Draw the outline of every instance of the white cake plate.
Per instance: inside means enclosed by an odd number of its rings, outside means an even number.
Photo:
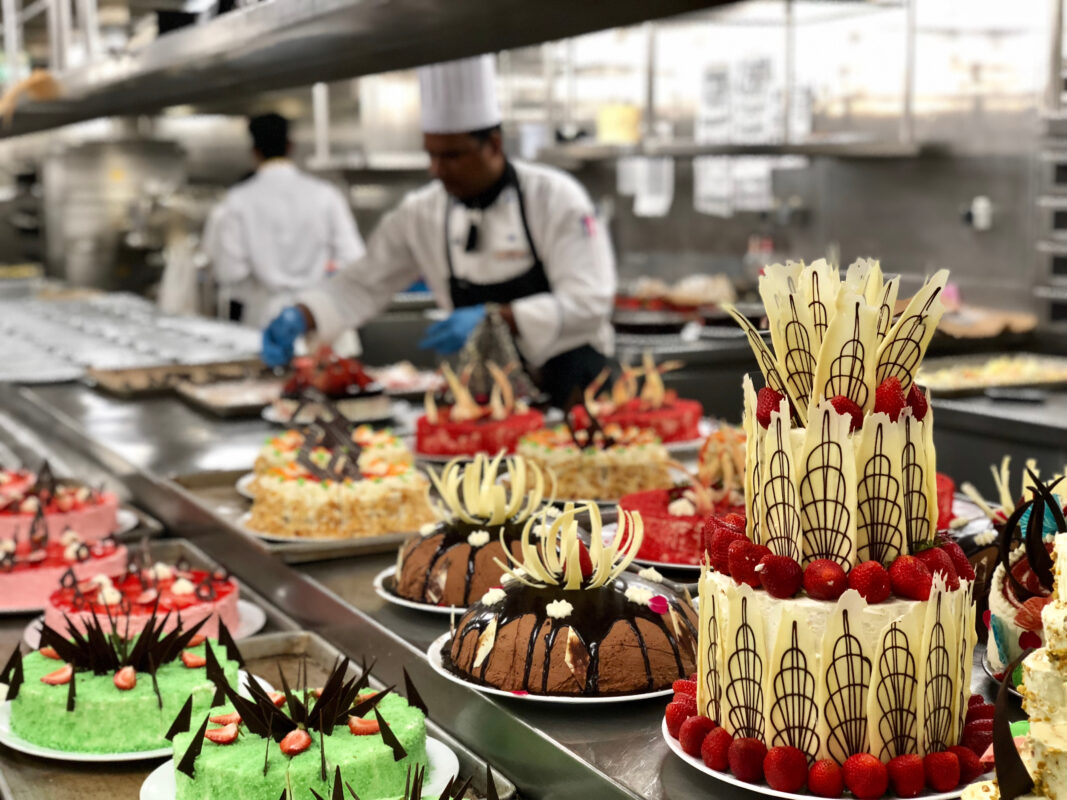
[[[234,639],[238,641],[250,637],[263,628],[266,622],[266,615],[264,610],[252,602],[244,600],[238,600],[239,623],[236,629],[231,632]],[[23,631],[23,642],[32,650],[39,648],[42,624],[44,617],[41,615],[32,620]]]
[[[140,521],[136,513],[130,509],[120,507],[116,513],[116,528],[114,532],[116,535],[127,533],[136,529],[140,523]]]
[[[24,740],[12,731],[10,722],[11,710],[11,701],[4,700],[0,705],[0,743],[12,749],[31,756],[76,763],[101,763],[128,762],[169,757],[173,755],[173,750],[170,745],[152,750],[116,753],[86,753],[65,751],[41,746]],[[273,687],[259,676],[253,676],[259,685],[267,692],[273,691]],[[246,686],[250,676],[242,669],[239,673],[239,681],[242,688]]]
[[[427,650],[427,658],[433,669],[441,675],[454,683],[468,687],[482,693],[512,699],[544,704],[579,705],[596,705],[624,703],[664,697],[673,695],[673,688],[649,692],[610,696],[570,696],[540,695],[529,693],[518,693],[481,685],[467,680],[452,672],[445,666],[441,653],[442,649],[451,637],[452,633],[445,633],[434,641]]]
[[[423,788],[423,795],[435,797],[441,794],[450,780],[458,775],[459,769],[458,757],[440,740],[427,736],[426,741],[428,767]],[[161,765],[148,776],[142,785],[139,796],[140,800],[173,800],[176,796],[175,766],[172,758]]]
[[[396,565],[386,568],[375,576],[373,585],[378,596],[390,603],[398,606],[441,615],[462,615],[467,609],[462,607],[446,606],[440,606],[417,602],[399,596],[389,587],[395,585]]]
[[[754,784],[743,781],[729,773],[713,770],[705,765],[701,759],[685,753],[677,740],[670,736],[664,719],[660,725],[663,738],[672,752],[685,762],[694,768],[720,781],[742,789],[769,796],[791,800],[811,800],[817,796],[808,792],[800,793],[792,793],[773,789],[764,784]],[[941,793],[931,792],[923,792],[917,796],[917,800],[948,800],[959,797],[965,787],[961,786],[953,790]],[[899,800],[890,794],[886,794],[882,800]]]
[[[248,472],[236,480],[235,487],[236,491],[242,496],[250,500],[254,500],[255,496],[250,489],[250,484],[255,480],[256,476],[254,472]]]

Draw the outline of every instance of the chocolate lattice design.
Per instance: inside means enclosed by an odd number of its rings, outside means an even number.
[[[859,538],[866,541],[858,547],[858,558],[860,562],[874,560],[887,567],[900,555],[902,511],[899,501],[900,493],[900,482],[892,475],[892,463],[884,450],[884,426],[878,425],[876,429],[873,456],[862,466],[862,473],[858,486],[858,530],[862,534]]]
[[[853,754],[865,752],[867,739],[867,719],[866,708],[867,692],[871,677],[871,662],[863,653],[859,639],[851,633],[848,611],[842,610],[843,631],[841,635],[834,644],[830,663],[826,671],[826,678],[828,694],[824,710],[828,732],[827,745],[831,757],[840,764]]]
[[[936,289],[920,311],[903,319],[899,325],[893,339],[886,345],[881,355],[877,369],[877,382],[879,386],[887,377],[897,376],[903,388],[906,392],[914,380],[914,375],[923,354],[922,342],[926,335],[930,310],[941,289]]]
[[[960,654],[964,654],[958,660],[957,699],[957,731],[962,732],[966,721],[966,715],[968,708],[968,699],[970,687],[967,677],[968,655],[973,651],[974,626],[969,619],[969,613],[963,613],[964,628],[961,638]],[[969,609],[973,601],[974,582],[968,582],[966,592],[963,598],[963,609]]]
[[[719,647],[718,638],[717,601],[714,592],[709,592],[705,601],[710,604],[708,622],[705,632],[706,636],[707,673],[706,678],[709,697],[704,709],[704,715],[715,721],[721,719],[721,698],[722,694],[721,675],[718,666]]]
[[[926,480],[925,465],[920,461],[918,447],[913,436],[918,435],[918,424],[910,417],[905,420],[905,431],[906,441],[902,455],[902,476],[904,484],[905,528],[909,552],[915,552],[919,544],[931,538],[930,524],[928,514],[928,501],[926,493]]]
[[[751,519],[752,540],[757,543],[762,541],[762,526],[761,522],[762,512],[761,493],[763,464],[760,455],[762,449],[761,442],[757,439],[754,443],[753,450],[754,456],[752,460],[752,484],[751,491],[746,490],[747,512],[749,521]],[[760,431],[760,426],[756,422],[756,431]],[[755,431],[753,437],[758,436]]]
[[[885,338],[889,331],[892,324],[893,316],[893,310],[888,301],[892,283],[888,282],[883,286],[881,298],[879,300],[877,331],[879,341]]]
[[[791,626],[790,647],[784,651],[773,680],[772,691],[773,702],[770,711],[770,718],[776,731],[769,746],[789,746],[796,747],[807,755],[809,763],[813,762],[819,748],[819,737],[816,731],[818,716],[817,706],[813,699],[815,695],[815,678],[808,666],[808,657],[799,646],[797,629],[798,623],[794,620]]]
[[[935,618],[931,633],[930,646],[927,654],[924,688],[924,738],[927,752],[938,752],[946,749],[954,743],[949,741],[953,718],[951,706],[954,688],[951,673],[951,658],[947,649],[945,631],[941,619],[943,595],[939,595],[936,603]]]
[[[842,470],[843,454],[840,445],[830,439],[830,411],[822,411],[821,429],[822,440],[808,455],[801,484],[801,497],[805,498],[801,508],[805,538],[805,563],[823,558],[835,561],[845,568],[849,568],[850,540],[847,533],[852,516],[846,504],[846,485]]]
[[[820,343],[825,338],[825,334],[828,326],[829,316],[826,307],[821,298],[821,290],[818,273],[812,270],[811,277],[811,292],[808,307],[811,314],[813,325]]]
[[[799,545],[800,517],[797,508],[796,490],[791,475],[791,459],[786,450],[782,420],[779,416],[774,422],[775,449],[767,466],[769,477],[763,487],[763,501],[766,511],[765,531],[763,531],[763,542],[774,554],[789,557],[799,562],[801,557]]]
[[[747,598],[741,598],[741,623],[735,633],[734,651],[727,660],[727,683],[725,693],[730,705],[728,718],[734,736],[755,738],[762,741],[764,736],[763,691],[763,662],[756,649],[756,638],[754,630],[748,623],[747,610]]]
[[[866,349],[861,340],[860,321],[860,306],[858,302],[855,306],[852,335],[845,343],[840,353],[831,362],[829,377],[823,389],[823,397],[830,398],[841,395],[851,399],[862,409],[866,406],[869,394],[869,389],[865,381],[865,367]]]
[[[915,659],[911,651],[911,644],[898,622],[893,622],[883,636],[881,654],[878,664],[878,683],[874,692],[880,712],[878,728],[883,744],[881,751],[876,755],[884,762],[899,755],[917,752],[916,733],[917,724],[916,699],[917,684]]]
[[[816,364],[813,346],[806,326],[798,319],[795,298],[791,295],[789,299],[790,320],[784,325],[784,343],[787,349],[783,361],[787,381],[793,391],[793,396],[803,401],[811,396]]]

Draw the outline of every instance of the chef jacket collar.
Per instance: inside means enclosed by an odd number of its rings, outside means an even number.
[[[469,199],[459,199],[459,202],[467,208],[483,210],[493,205],[500,195],[514,180],[514,169],[510,162],[505,162],[505,167],[499,179],[481,194]]]

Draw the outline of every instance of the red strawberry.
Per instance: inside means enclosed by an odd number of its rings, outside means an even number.
[[[757,589],[760,585],[760,577],[755,568],[763,557],[771,553],[768,547],[750,542],[746,539],[732,542],[728,549],[728,555],[729,573],[735,582],[739,584],[744,583]]]
[[[739,533],[728,528],[719,528],[717,532],[713,534],[710,544],[707,549],[710,562],[713,569],[718,572],[725,574],[730,574],[729,563],[729,546],[736,541],[748,541],[744,533]]]
[[[851,417],[850,428],[850,432],[854,432],[863,426],[863,411],[855,402],[846,396],[839,395],[829,399],[830,403],[838,414],[845,415]]]
[[[582,577],[586,580],[592,576],[594,569],[589,551],[584,542],[578,540],[579,561]]]
[[[1028,598],[1015,613],[1015,624],[1027,631],[1039,631],[1043,630],[1041,615],[1042,609],[1052,600],[1051,596]]]
[[[966,714],[965,724],[975,720],[986,719],[994,719],[995,707],[991,704],[978,704],[969,707]]]
[[[129,691],[136,687],[137,679],[136,672],[133,666],[124,666],[117,671],[112,679],[114,684],[120,691]]]
[[[993,721],[989,719],[982,719],[965,724],[961,738],[960,744],[969,749],[980,757],[993,742]]]
[[[926,755],[923,760],[927,784],[936,792],[947,792],[959,786],[961,770],[958,757],[954,753],[946,751]]]
[[[972,565],[961,547],[956,541],[947,538],[941,541],[940,546],[949,557],[952,562],[958,576],[962,580],[966,580],[971,581],[975,580],[975,573]]]
[[[868,753],[853,755],[846,760],[843,766],[844,783],[853,794],[860,800],[870,800],[881,797],[887,791],[889,779],[887,770],[880,760]]]
[[[230,724],[239,725],[242,721],[239,713],[235,712],[212,716],[209,719],[210,722],[222,725],[228,725]]]
[[[907,403],[904,393],[899,380],[896,376],[889,376],[876,389],[874,409],[876,413],[886,413],[892,421],[896,422]]]
[[[891,595],[891,586],[889,574],[885,568],[877,561],[866,561],[853,568],[848,577],[848,587],[855,590],[870,604],[878,604],[886,600]]]
[[[799,564],[792,557],[769,554],[762,557],[757,566],[757,571],[761,585],[773,598],[786,599],[795,596],[802,586],[804,573]]]
[[[282,753],[288,756],[295,756],[307,750],[312,745],[312,740],[309,734],[305,730],[297,728],[288,733],[279,744]]]
[[[968,708],[979,706],[983,706],[987,704],[984,697],[978,694],[971,694],[968,700]]]
[[[733,740],[728,750],[729,767],[734,776],[745,782],[756,783],[763,779],[763,761],[767,753],[766,747],[763,742],[755,738],[741,737]]]
[[[348,722],[348,726],[352,734],[358,736],[374,734],[380,732],[380,726],[377,719],[371,720],[350,716]]]
[[[769,427],[771,413],[779,411],[781,402],[783,398],[782,394],[769,387],[765,387],[760,389],[757,395],[756,418],[759,424],[765,429]]]
[[[764,758],[763,769],[766,781],[772,789],[787,792],[796,792],[806,784],[808,773],[807,758],[804,753],[795,747],[787,746],[779,746],[771,749]]]
[[[236,724],[230,723],[221,728],[209,729],[205,731],[205,738],[217,744],[230,744],[236,741],[238,737],[238,729]]]
[[[685,720],[697,715],[697,708],[695,698],[684,695],[680,695],[678,699],[668,704],[665,711],[665,718],[668,731],[672,737],[678,738],[681,727]]]
[[[897,558],[891,566],[889,572],[891,584],[894,593],[901,597],[914,600],[928,600],[932,586],[932,574],[925,564],[914,556],[902,555]]]
[[[57,652],[52,646],[46,646],[41,648],[39,652],[44,657],[56,660],[61,660]]]
[[[959,578],[956,572],[951,559],[946,552],[939,547],[930,547],[917,551],[913,555],[917,558],[929,569],[932,575],[941,574],[945,581],[948,589],[953,591],[959,588]]]
[[[910,388],[907,398],[907,404],[916,419],[922,421],[926,416],[928,409],[928,401],[926,395],[921,391],[917,385],[913,383]]]
[[[197,668],[205,666],[206,662],[205,657],[199,655],[186,650],[181,653],[181,662],[188,668]]]
[[[840,797],[843,791],[843,774],[841,768],[832,760],[827,759],[815,762],[811,767],[808,774],[808,788],[811,793],[824,798],[835,798]]]
[[[705,738],[701,748],[701,757],[705,765],[711,769],[722,772],[727,770],[729,766],[728,752],[733,741],[731,734],[722,727],[715,727]]]
[[[697,689],[695,681],[679,679],[673,682],[672,687],[673,691],[677,695],[681,694],[690,696],[695,698],[696,696]]]
[[[276,707],[281,707],[285,705],[287,701],[284,692],[274,691],[269,693],[269,696],[271,700]]]
[[[205,642],[207,638],[205,634],[197,634],[192,638],[186,646],[190,648],[196,647],[201,645]]]
[[[843,568],[835,562],[827,559],[816,559],[808,564],[805,569],[803,582],[805,590],[812,598],[826,600],[837,600],[848,587],[848,581]]]
[[[50,685],[65,685],[70,681],[73,673],[73,667],[69,664],[65,664],[64,666],[40,678],[41,682]]]
[[[678,740],[683,751],[694,757],[700,757],[702,745],[705,737],[718,725],[708,717],[697,715],[689,718],[683,722],[679,734]]]
[[[159,596],[158,591],[154,589],[148,589],[143,591],[135,598],[134,603],[142,605],[150,605],[156,602]]]
[[[916,754],[907,754],[892,758],[887,765],[887,770],[894,794],[901,798],[910,798],[915,797],[925,789],[925,776],[923,759]]]
[[[948,752],[955,754],[959,762],[960,772],[960,784],[965,786],[969,784],[982,774],[987,771],[976,754],[966,747],[957,745],[948,748]]]

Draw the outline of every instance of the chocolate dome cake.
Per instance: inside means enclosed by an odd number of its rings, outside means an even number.
[[[504,459],[502,454],[492,459],[480,454],[464,465],[454,461],[447,465],[439,476],[430,471],[430,475],[444,504],[441,521],[429,525],[402,545],[398,557],[394,592],[403,598],[432,605],[466,607],[492,587],[500,585],[509,550],[515,558],[521,558],[521,542],[524,523],[542,509],[545,496],[545,475],[540,468],[519,457]],[[507,485],[498,484],[498,475],[502,465],[508,474]]]
[[[521,538],[522,563],[512,555],[503,586],[489,589],[464,615],[441,655],[447,667],[469,681],[511,692],[550,695],[599,696],[649,692],[670,687],[675,679],[687,677],[696,670],[697,617],[688,597],[668,588],[651,568],[636,574],[626,571],[641,545],[643,530],[640,516],[621,511],[618,532],[609,544],[603,542],[601,519],[597,505],[567,506],[558,517],[541,514],[526,521]],[[587,551],[578,534],[578,514],[588,514],[591,544]]]

